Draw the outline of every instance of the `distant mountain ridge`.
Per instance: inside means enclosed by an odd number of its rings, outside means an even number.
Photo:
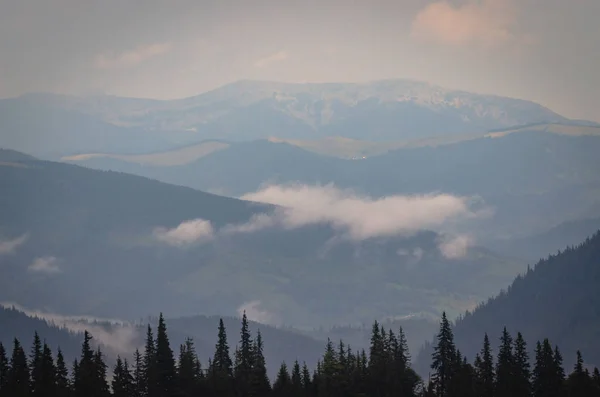
[[[155,100],[106,96],[79,97],[47,94],[30,94],[19,97],[0,100],[0,146],[47,157],[98,152],[121,154],[134,151],[142,152],[157,151],[210,139],[222,139],[236,142],[274,137],[288,139],[319,139],[336,136],[372,141],[393,141],[470,133],[537,123],[572,123],[568,119],[540,105],[530,101],[451,90],[423,82],[407,80],[385,80],[368,83],[341,83],[301,84],[258,81],[239,81],[193,97],[176,100]]]

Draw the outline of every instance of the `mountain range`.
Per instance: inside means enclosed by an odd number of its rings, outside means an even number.
[[[440,231],[399,230],[388,234],[369,234],[395,225],[380,225],[342,213],[327,221],[327,206],[321,220],[289,225],[306,215],[301,209],[294,213],[282,212],[279,207],[218,196],[122,173],[91,170],[74,165],[34,160],[17,161],[14,152],[8,152],[13,161],[0,164],[0,187],[4,193],[0,199],[3,277],[0,281],[0,300],[48,311],[79,315],[87,314],[105,317],[136,318],[157,309],[174,316],[192,315],[197,313],[232,315],[244,310],[262,322],[293,325],[310,329],[317,326],[369,323],[375,318],[393,318],[425,313],[436,317],[443,308],[458,314],[500,288],[525,267],[522,262],[507,259],[482,247],[451,239]],[[442,196],[439,200],[460,201]]]
[[[40,93],[0,100],[0,147],[11,148],[47,158],[93,152],[107,152],[115,154],[147,153],[210,139],[217,139],[237,142],[273,137],[291,139],[320,139],[328,137],[340,137],[384,142],[410,140],[441,136],[450,136],[539,123],[582,123],[569,120],[534,102],[447,89],[422,82],[407,80],[387,80],[361,84],[337,83],[311,84],[295,84],[255,81],[240,81],[194,97],[165,101],[107,96],[78,97]]]

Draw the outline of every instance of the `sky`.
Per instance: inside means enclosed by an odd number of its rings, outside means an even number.
[[[426,81],[446,87],[534,100],[568,117],[600,121],[600,26],[597,22],[600,6],[598,0],[318,0],[0,0],[0,97],[16,96],[28,92],[51,92],[83,95],[100,93],[125,96],[167,99],[191,96],[240,79],[254,79],[293,82],[358,82],[394,78],[408,78]]]

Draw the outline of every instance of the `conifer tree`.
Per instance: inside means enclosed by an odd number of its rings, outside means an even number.
[[[90,397],[107,397],[110,395],[109,386],[107,380],[107,366],[104,360],[104,356],[99,347],[94,353],[94,357],[93,361],[94,371],[93,385],[94,394],[91,394]]]
[[[311,396],[314,394],[312,385],[313,386],[310,372],[308,367],[306,363],[304,361],[302,368],[302,379],[303,395],[306,396]]]
[[[253,358],[254,358],[252,349],[253,345],[249,328],[248,320],[245,311],[244,312],[242,318],[242,323],[241,325],[239,350],[237,350],[235,355],[236,361],[234,372],[235,381],[238,392],[238,396],[246,397],[248,393],[251,374],[253,366]]]
[[[132,390],[131,375],[123,360],[118,356],[113,372],[112,386],[113,396],[116,397],[130,397]]]
[[[531,394],[531,374],[528,351],[526,343],[520,331],[517,335],[514,345],[514,360],[513,379],[512,381],[513,385],[512,396],[517,397],[529,397]]]
[[[215,349],[215,353],[212,360],[211,367],[209,368],[210,380],[214,391],[218,396],[228,397],[234,395],[233,372],[232,367],[233,365],[229,351],[229,348],[226,331],[223,320],[220,318],[218,330],[218,340]]]
[[[19,341],[15,337],[13,344],[13,350],[9,368],[6,389],[6,396],[15,397],[28,397],[31,395],[30,390],[30,374],[27,362],[26,354]]]
[[[484,341],[482,349],[480,353],[480,361],[475,365],[476,381],[476,389],[478,394],[482,397],[493,397],[494,393],[494,382],[495,384],[494,366],[492,353],[488,335],[487,332],[484,336]]]
[[[139,349],[136,349],[134,355],[133,359],[132,386],[132,397],[144,397],[144,380],[143,363],[143,359]]]
[[[97,395],[97,380],[98,373],[95,361],[95,354],[91,347],[92,336],[85,330],[80,360],[75,364],[73,372],[73,387],[74,397],[89,397]]]
[[[156,346],[151,326],[148,324],[147,329],[145,346],[142,363],[142,367],[141,392],[144,397],[160,397],[158,388],[156,350]]]
[[[177,375],[179,390],[182,397],[190,397],[194,396],[198,388],[198,370],[197,365],[198,361],[195,350],[193,339],[187,338],[184,344],[180,346],[179,363],[178,373]]]
[[[60,348],[58,348],[56,362],[56,397],[67,397],[70,395],[71,387],[69,379],[69,375],[65,360],[62,352]]]
[[[42,350],[42,344],[39,335],[36,330],[34,334],[34,339],[30,355],[30,370],[31,388],[31,392],[32,396],[36,396],[40,395],[41,391],[41,380]]]
[[[595,389],[593,381],[588,372],[584,367],[583,359],[580,351],[577,351],[577,357],[575,366],[573,372],[569,376],[567,381],[568,393],[567,393],[569,397],[593,397]]]
[[[514,382],[515,378],[515,365],[513,353],[513,343],[512,338],[505,326],[500,340],[500,344],[496,368],[496,378],[495,393],[497,397],[512,397],[515,390]]]
[[[273,385],[273,396],[278,397],[289,397],[292,390],[291,378],[288,371],[287,365],[284,363],[282,363],[279,370],[275,381]]]
[[[444,311],[440,325],[440,330],[437,336],[437,342],[433,350],[431,368],[433,371],[432,379],[433,389],[436,397],[449,397],[449,386],[453,373],[453,367],[456,355],[456,348],[454,344],[454,340],[453,333],[445,312]]]
[[[303,393],[302,374],[300,365],[298,361],[296,360],[293,365],[291,377],[291,387],[290,396],[295,397],[302,397]]]
[[[257,335],[252,348],[253,360],[252,358],[253,364],[249,390],[249,396],[254,397],[258,397],[266,395],[271,391],[271,385],[267,375],[266,364],[264,353],[264,349],[262,336],[260,330],[258,330]]]
[[[175,393],[176,379],[176,371],[174,355],[170,347],[165,320],[161,312],[159,319],[156,341],[156,362],[157,388],[160,396],[171,396]]]
[[[35,396],[46,397],[57,397],[57,369],[55,365],[51,349],[45,342],[42,349],[42,356],[40,360],[37,382],[36,383]]]
[[[8,381],[9,363],[5,348],[0,341],[0,396],[3,390],[5,391],[7,382]]]
[[[553,358],[554,358],[554,383],[556,391],[558,397],[562,397],[566,396],[565,379],[565,372],[563,366],[563,358],[558,346],[555,346]]]

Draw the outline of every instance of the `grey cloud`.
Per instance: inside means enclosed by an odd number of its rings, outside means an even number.
[[[249,320],[264,324],[273,324],[275,315],[264,309],[261,309],[261,301],[259,300],[247,301],[238,307],[237,311],[240,316],[245,312],[247,317]]]
[[[214,235],[213,227],[209,221],[202,219],[195,219],[193,220],[185,221],[178,225],[177,227],[170,229],[162,227],[157,227],[153,232],[154,237],[157,241],[176,247],[182,247],[208,241],[212,239]]]
[[[28,267],[28,271],[33,273],[48,274],[54,274],[62,272],[58,264],[58,258],[51,256],[46,256],[44,257],[39,257],[35,259]]]
[[[442,237],[438,243],[438,247],[443,256],[449,259],[458,259],[462,258],[466,256],[468,252],[468,248],[474,244],[474,240],[471,236],[467,235],[459,235],[455,236],[446,236]]]
[[[12,240],[0,240],[0,255],[6,255],[15,253],[18,247],[24,244],[29,238],[28,234],[24,234]]]
[[[293,229],[313,224],[329,224],[344,236],[353,240],[362,240],[374,237],[401,235],[409,235],[421,230],[438,230],[448,223],[489,215],[485,208],[479,212],[471,209],[472,200],[465,197],[459,197],[446,194],[433,194],[410,196],[397,195],[376,199],[358,195],[350,191],[341,190],[330,184],[325,186],[290,185],[286,186],[276,185],[269,186],[257,192],[244,195],[241,199],[274,204],[282,207],[272,215],[252,218],[246,225],[229,226],[229,230],[240,232],[251,232],[270,227],[277,226],[289,229]]]

